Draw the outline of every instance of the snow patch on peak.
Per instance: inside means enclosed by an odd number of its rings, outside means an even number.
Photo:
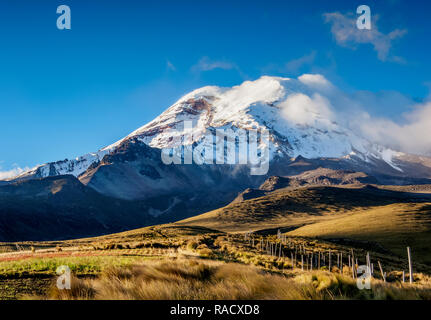
[[[403,170],[395,164],[394,164],[393,160],[397,157],[401,156],[403,154],[387,148],[379,148],[379,157],[382,159],[392,167],[397,170],[401,172],[403,172]]]
[[[35,176],[39,178],[45,178],[50,176],[61,175],[73,175],[77,177],[87,170],[89,166],[96,162],[98,162],[102,160],[104,156],[110,152],[108,148],[107,150],[100,150],[99,152],[86,154],[86,155],[78,157],[75,159],[69,160],[67,159],[60,161],[39,165],[17,176],[16,178],[25,178],[31,176]]]
[[[337,116],[331,103],[331,97],[325,94],[334,87],[324,76],[317,74],[304,74],[297,79],[278,77],[264,76],[254,81],[246,81],[239,85],[229,88],[223,88],[215,86],[208,86],[195,90],[179,99],[176,103],[151,122],[135,131],[125,138],[135,137],[155,148],[172,148],[183,142],[182,137],[185,120],[193,122],[193,138],[184,143],[199,143],[209,128],[232,128],[266,130],[271,131],[270,158],[273,159],[275,155],[286,155],[290,157],[296,157],[301,155],[308,158],[331,157],[348,157],[354,155],[366,161],[377,157],[396,167],[392,162],[392,153],[379,151],[369,141],[358,136],[349,129],[341,126],[337,122]],[[124,141],[121,140],[108,148],[112,148]]]
[[[225,91],[229,89],[216,86],[206,86],[201,88],[200,88],[193,91],[185,95],[178,100],[173,106],[186,102],[191,99],[197,99],[205,97],[212,97],[217,96],[224,92]]]

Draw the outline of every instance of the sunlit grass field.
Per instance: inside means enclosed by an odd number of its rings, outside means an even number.
[[[405,270],[405,262],[402,258],[370,250],[373,261],[381,261],[387,273],[385,284],[376,271],[371,292],[358,289],[345,259],[341,270],[335,263],[336,255],[342,253],[346,257],[351,251],[351,247],[310,238],[298,237],[280,238],[275,235],[253,235],[253,241],[242,234],[229,234],[191,227],[186,228],[169,225],[142,229],[105,237],[64,242],[64,247],[57,243],[49,249],[49,242],[44,243],[43,249],[37,250],[6,253],[1,256],[0,267],[2,298],[7,299],[399,299],[403,298],[430,299],[431,281],[427,275],[431,272],[425,264],[415,264],[415,282],[412,286],[402,282],[401,270]],[[299,249],[306,255],[319,253],[326,254],[330,251],[334,262],[329,273],[328,260],[318,269],[309,270],[309,264],[304,262],[304,270],[298,255],[292,262],[293,253]],[[58,290],[55,285],[57,267],[67,265],[73,273],[72,290]],[[359,259],[362,264],[367,250],[355,248],[355,254]],[[265,243],[278,244],[279,251],[268,253]]]
[[[431,281],[430,253],[428,249],[431,233],[431,203],[374,196],[374,189],[363,189],[358,195],[355,188],[299,188],[294,190],[277,190],[273,194],[232,204],[218,210],[171,224],[148,227],[99,237],[62,241],[7,243],[0,243],[0,298],[5,299],[430,299]],[[365,264],[367,253],[374,267],[371,290],[358,290],[348,257],[355,257],[355,267]],[[67,265],[73,273],[72,290],[60,290],[56,289],[57,267]],[[413,269],[413,283],[409,284],[406,246],[412,249]]]

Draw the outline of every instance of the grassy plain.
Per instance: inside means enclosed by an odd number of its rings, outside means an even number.
[[[172,224],[149,227],[98,237],[63,241],[7,243],[0,243],[0,298],[7,299],[431,299],[431,258],[427,246],[431,239],[431,203],[417,197],[410,198],[403,192],[352,187],[314,187],[277,190],[265,196],[231,204],[223,208]],[[356,265],[363,265],[369,252],[374,270],[371,290],[358,290],[347,259],[352,253],[358,261]],[[73,275],[72,290],[58,290],[55,285],[57,267],[68,265]],[[414,284],[403,282],[402,273],[408,271],[406,246],[411,246],[413,255]],[[387,278],[385,283],[377,266],[380,261]],[[329,271],[329,255],[332,262]],[[311,257],[314,261],[311,269]]]

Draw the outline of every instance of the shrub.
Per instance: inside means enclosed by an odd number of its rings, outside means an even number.
[[[212,250],[208,248],[203,248],[198,251],[199,255],[203,257],[212,257],[214,255]]]
[[[91,281],[87,280],[82,280],[72,276],[71,281],[71,290],[62,290],[58,289],[56,285],[53,285],[50,289],[48,293],[50,299],[59,300],[64,300],[87,299],[93,299],[96,291],[92,286]]]
[[[195,241],[195,240],[191,240],[187,243],[187,247],[189,250],[193,250],[197,249],[198,245],[199,245],[198,242]]]
[[[224,236],[219,236],[215,239],[214,244],[214,246],[220,247],[223,246],[226,239]]]

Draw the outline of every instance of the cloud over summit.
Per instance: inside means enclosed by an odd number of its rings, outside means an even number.
[[[377,93],[369,91],[358,91],[347,93],[339,89],[322,75],[316,74],[304,74],[297,79],[317,92],[309,96],[301,94],[291,95],[284,103],[286,119],[301,124],[312,124],[316,119],[313,115],[317,115],[321,118],[340,123],[372,142],[380,144],[398,151],[420,155],[431,156],[431,100],[418,103],[396,91],[382,91]],[[396,114],[392,118],[380,116],[376,113],[377,108],[391,110],[396,113],[400,110],[409,110],[400,114]]]
[[[390,53],[392,47],[395,40],[403,37],[407,33],[407,29],[396,29],[386,34],[379,31],[377,24],[378,16],[372,15],[374,17],[371,30],[359,30],[356,25],[357,16],[350,14],[343,14],[339,12],[333,12],[331,13],[326,13],[323,15],[325,22],[331,24],[331,31],[338,45],[349,48],[355,49],[360,44],[371,44],[376,52],[379,60],[383,61],[404,62],[403,58],[395,56]]]

